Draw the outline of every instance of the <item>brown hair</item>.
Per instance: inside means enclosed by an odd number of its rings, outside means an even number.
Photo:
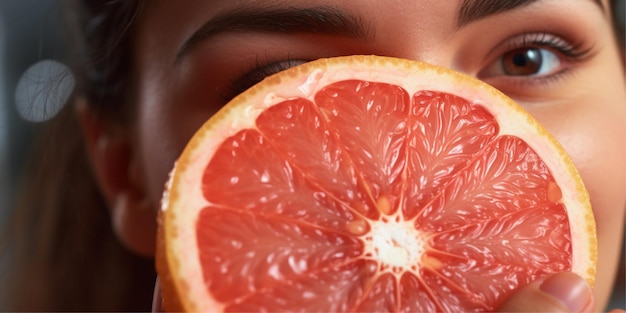
[[[624,12],[625,0],[610,0],[610,9],[612,13],[612,18],[614,33],[615,37],[623,64],[624,64],[626,55],[626,12]]]
[[[92,175],[73,107],[68,105],[57,117],[43,125],[25,169],[15,210],[9,224],[2,229],[0,248],[10,264],[2,289],[6,298],[7,311],[145,311],[150,310],[155,273],[153,260],[141,258],[124,249],[114,235],[108,210]],[[76,96],[85,97],[99,114],[117,123],[129,119],[127,100],[131,97],[131,40],[134,22],[142,6],[142,0],[68,0],[65,4],[67,8],[67,19],[74,49],[71,56],[77,83]]]

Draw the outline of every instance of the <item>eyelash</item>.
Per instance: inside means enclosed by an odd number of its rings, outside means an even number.
[[[562,63],[562,68],[552,74],[533,76],[522,76],[516,77],[510,75],[505,78],[519,85],[516,87],[531,87],[539,85],[546,86],[550,83],[556,82],[571,71],[571,65],[581,63],[594,56],[594,45],[587,45],[583,42],[572,43],[566,40],[561,37],[548,32],[525,32],[505,45],[505,49],[499,51],[496,61],[506,53],[513,50],[523,48],[538,48],[551,50],[552,52],[556,53]]]
[[[591,48],[584,48],[582,41],[574,44],[570,43],[558,36],[545,32],[542,33],[524,33],[519,41],[511,43],[506,51],[509,51],[518,48],[530,47],[549,48],[574,61],[580,60],[581,61],[585,60],[591,51]]]
[[[233,98],[244,91],[267,77],[294,66],[308,62],[309,60],[302,60],[292,59],[288,56],[286,60],[278,61],[274,61],[270,59],[264,61],[256,60],[256,64],[252,68],[252,70],[247,71],[245,70],[234,79],[230,79],[230,83],[224,88],[219,91],[220,97],[226,102],[230,101]]]
[[[509,42],[498,56],[498,58],[507,52],[515,49],[526,48],[540,48],[549,49],[561,55],[566,63],[579,63],[584,61],[593,56],[593,46],[586,48],[582,42],[572,44],[561,37],[547,32],[525,32]],[[300,64],[307,62],[311,60],[304,60],[292,59],[289,55],[287,58],[277,62],[276,59],[256,60],[256,64],[252,68],[252,70],[245,70],[233,79],[222,88],[217,92],[225,103],[255,84],[261,81],[266,77]],[[568,72],[568,68],[564,68],[553,74],[542,76],[530,76],[511,78],[521,85],[531,84],[545,84],[559,79]]]

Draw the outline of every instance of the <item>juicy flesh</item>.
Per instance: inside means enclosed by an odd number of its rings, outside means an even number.
[[[203,193],[209,204],[200,213],[197,224],[199,255],[208,292],[229,311],[267,310],[285,311],[297,308],[309,311],[479,311],[492,309],[516,288],[549,273],[571,269],[571,243],[566,211],[560,200],[560,191],[542,160],[520,138],[498,135],[498,123],[483,107],[446,93],[426,91],[411,95],[398,86],[360,81],[343,81],[328,86],[317,93],[313,102],[305,99],[291,99],[271,107],[258,117],[255,129],[246,129],[227,139],[220,147],[204,172]]]

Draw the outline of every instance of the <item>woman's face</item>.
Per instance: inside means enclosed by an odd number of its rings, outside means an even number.
[[[140,19],[135,48],[136,74],[138,80],[136,146],[145,191],[154,207],[158,205],[167,175],[177,157],[196,129],[231,97],[266,75],[296,64],[323,57],[356,54],[376,54],[424,61],[457,70],[482,79],[504,92],[521,104],[557,137],[571,155],[589,189],[597,222],[600,254],[596,290],[598,307],[603,308],[611,288],[623,233],[625,198],[625,84],[623,68],[613,37],[607,1],[582,0],[570,1],[552,0],[494,1],[497,5],[480,6],[478,1],[389,1],[277,0],[265,1],[218,0],[212,1],[151,1]]]

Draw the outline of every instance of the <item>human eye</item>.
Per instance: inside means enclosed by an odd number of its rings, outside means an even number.
[[[235,77],[231,78],[229,83],[220,90],[220,97],[226,102],[230,101],[233,98],[267,77],[295,66],[308,62],[310,60],[298,59],[287,59],[280,61],[269,61],[261,62],[257,60],[256,65],[251,69],[243,70],[241,74]]]
[[[561,66],[561,62],[558,56],[553,52],[545,48],[529,47],[513,49],[512,50],[503,54],[490,70],[495,73],[503,75],[516,76],[538,76],[551,74],[558,70]]]
[[[477,76],[482,79],[492,84],[505,92],[516,93],[525,88],[546,88],[550,83],[575,69],[578,64],[588,59],[593,49],[582,44],[572,43],[563,38],[553,34],[545,33],[526,33],[511,39],[503,45],[504,49],[498,50],[497,55]]]

